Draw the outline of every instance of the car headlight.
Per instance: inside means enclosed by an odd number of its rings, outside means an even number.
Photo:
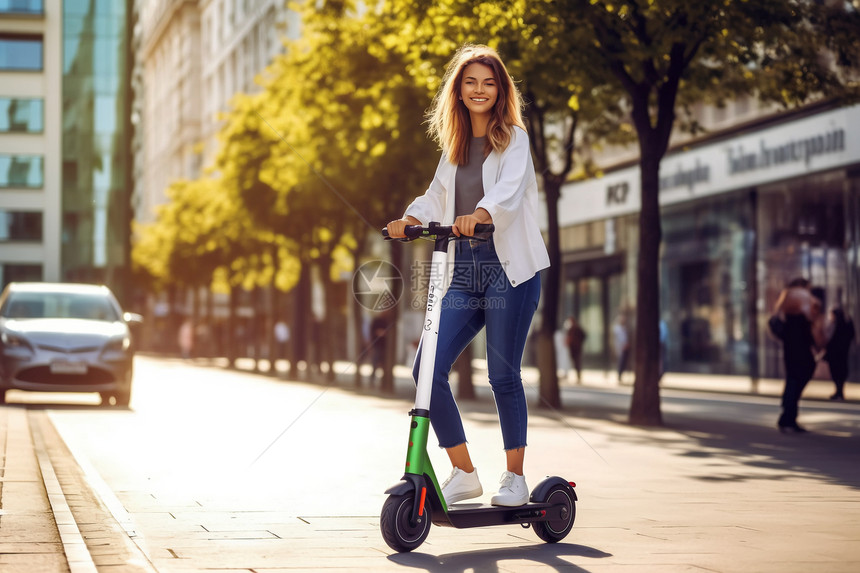
[[[30,346],[26,339],[22,336],[5,330],[0,336],[0,342],[2,342],[3,346],[10,349],[30,348]]]
[[[125,336],[111,338],[104,348],[104,352],[118,352],[122,353],[128,351],[131,345],[130,337]]]

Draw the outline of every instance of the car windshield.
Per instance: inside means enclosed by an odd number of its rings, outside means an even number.
[[[11,292],[0,313],[4,318],[21,319],[44,318],[70,318],[109,321],[119,321],[119,315],[110,301],[102,295],[79,293],[35,292]]]

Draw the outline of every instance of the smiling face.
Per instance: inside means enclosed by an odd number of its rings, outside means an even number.
[[[472,63],[466,67],[463,73],[460,88],[460,93],[462,100],[472,116],[473,120],[478,116],[488,117],[496,103],[498,96],[498,83],[492,68],[480,63]]]

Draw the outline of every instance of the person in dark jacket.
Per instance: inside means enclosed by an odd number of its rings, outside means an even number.
[[[783,433],[802,433],[808,431],[797,423],[799,401],[805,387],[813,375],[816,368],[815,349],[823,347],[823,329],[819,328],[821,316],[822,300],[813,294],[808,281],[800,277],[792,281],[781,294],[776,304],[770,327],[772,332],[783,342],[783,356],[786,378],[781,402],[782,412],[778,420],[778,428]],[[814,335],[821,330],[822,336]]]
[[[855,330],[852,319],[845,312],[843,308],[838,307],[831,309],[831,323],[833,330],[826,347],[826,352],[824,359],[828,361],[832,380],[835,385],[835,393],[831,396],[830,400],[844,400],[844,385],[849,373],[849,356],[852,343],[855,337]]]
[[[577,382],[582,383],[582,355],[584,342],[587,336],[584,330],[579,324],[576,318],[572,316],[568,318],[568,326],[566,332],[565,340],[571,361],[577,375]]]

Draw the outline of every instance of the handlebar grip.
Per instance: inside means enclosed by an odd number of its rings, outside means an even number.
[[[407,225],[404,229],[405,238],[399,238],[399,240],[408,240],[417,238],[425,235],[438,236],[451,234],[451,226],[442,226],[437,223],[430,222],[430,226],[426,227],[419,225]],[[474,230],[475,234],[486,233],[494,233],[495,227],[493,223],[485,224],[477,223]],[[387,226],[381,229],[382,236],[387,240],[392,240],[387,231]]]
[[[406,236],[406,239],[412,239],[420,237],[424,233],[425,227],[418,225],[409,225],[405,227],[404,232]],[[383,227],[381,230],[382,236],[387,240],[392,240],[388,233],[387,227]],[[400,240],[404,240],[401,237]]]

